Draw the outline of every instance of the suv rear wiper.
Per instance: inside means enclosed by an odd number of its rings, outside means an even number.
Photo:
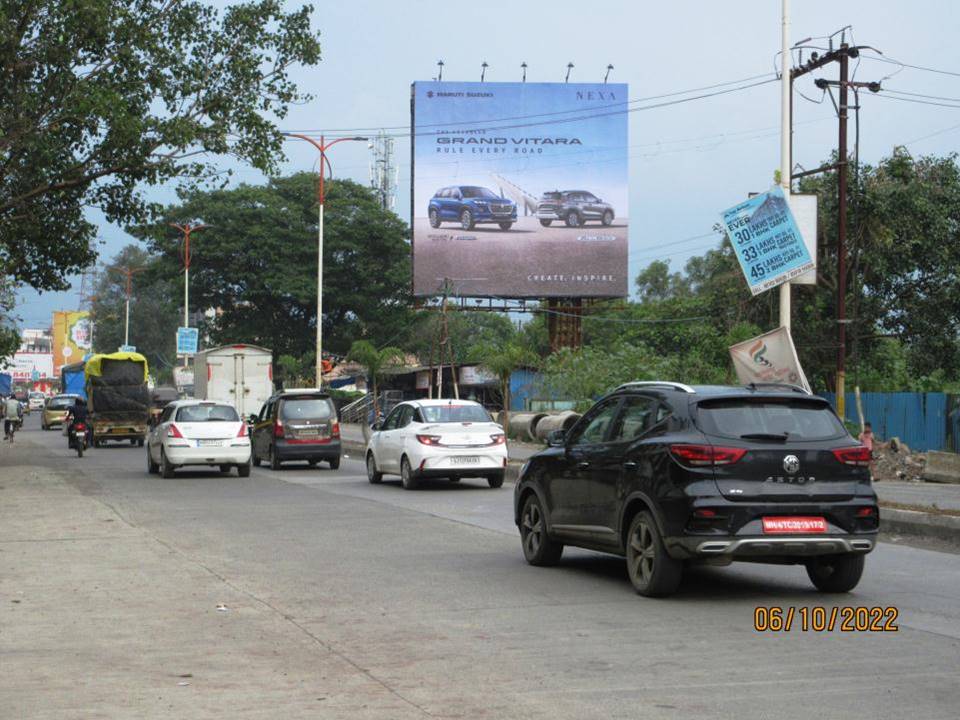
[[[749,433],[740,435],[740,439],[755,440],[767,440],[786,441],[789,435],[788,431],[780,434],[772,433]]]

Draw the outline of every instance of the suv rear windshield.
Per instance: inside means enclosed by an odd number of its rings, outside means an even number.
[[[203,404],[199,405],[190,405],[182,407],[177,410],[176,421],[193,423],[202,422],[239,422],[239,417],[236,411],[232,406],[211,404]]]
[[[706,434],[735,438],[751,435],[783,436],[788,440],[822,440],[833,439],[843,436],[847,431],[825,403],[814,401],[741,398],[728,399],[703,402],[699,404],[697,423]]]
[[[561,197],[561,192],[544,192],[541,200],[559,200]]]
[[[490,422],[491,418],[485,409],[478,405],[461,405],[452,404],[439,406],[428,406],[419,408],[426,423],[485,422]]]
[[[331,401],[327,398],[307,398],[290,398],[282,401],[280,409],[280,416],[286,420],[311,419],[326,419],[332,415],[334,409]]]

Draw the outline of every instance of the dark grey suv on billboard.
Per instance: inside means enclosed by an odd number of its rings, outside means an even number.
[[[606,226],[612,225],[615,215],[613,207],[589,192],[578,190],[569,190],[561,191],[557,190],[544,193],[537,207],[537,215],[542,226],[547,227],[551,225],[554,220],[563,221],[569,227],[578,227],[591,220],[599,221]]]

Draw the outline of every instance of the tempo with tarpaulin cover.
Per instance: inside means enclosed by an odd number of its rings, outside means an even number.
[[[93,442],[95,447],[102,446],[107,440],[126,440],[143,447],[148,427],[151,398],[147,385],[148,365],[145,356],[135,352],[117,352],[117,353],[93,355],[85,364],[86,387],[90,416],[89,420],[93,428]]]

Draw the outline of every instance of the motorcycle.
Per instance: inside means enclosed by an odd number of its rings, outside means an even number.
[[[78,458],[83,456],[83,452],[87,449],[87,428],[85,423],[79,422],[73,424],[70,430],[70,446],[76,449]]]

